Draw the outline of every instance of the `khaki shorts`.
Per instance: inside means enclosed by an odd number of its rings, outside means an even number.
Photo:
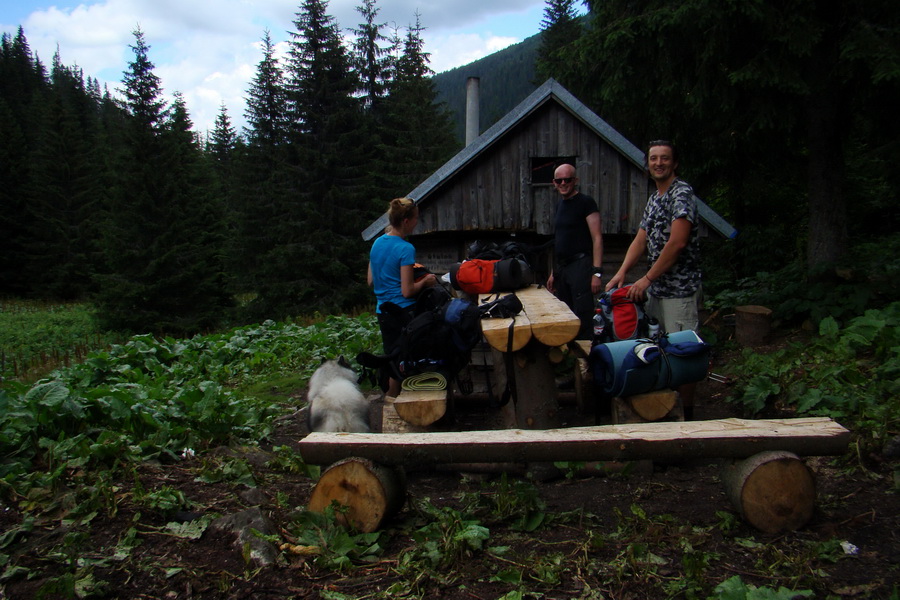
[[[649,295],[645,307],[647,314],[654,316],[660,323],[662,329],[669,333],[686,330],[699,331],[699,317],[698,310],[700,301],[702,297],[702,289],[698,289],[693,295],[682,298],[659,298]]]

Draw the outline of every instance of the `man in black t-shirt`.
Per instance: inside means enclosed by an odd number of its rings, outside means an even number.
[[[601,217],[594,199],[577,191],[578,180],[575,167],[569,164],[562,164],[555,170],[553,184],[562,197],[558,205],[555,220],[555,257],[554,268],[547,282],[547,288],[568,305],[581,321],[578,339],[590,339],[592,318],[595,312],[595,296],[602,291],[602,244]]]

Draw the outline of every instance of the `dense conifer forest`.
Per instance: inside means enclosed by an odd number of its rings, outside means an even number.
[[[737,239],[707,258],[707,282],[734,281],[799,263],[805,278],[833,272],[836,265],[896,264],[897,196],[889,182],[890,157],[897,152],[900,128],[892,110],[900,93],[900,4],[879,0],[833,9],[820,2],[781,7],[763,1],[737,5],[691,0],[670,11],[661,1],[638,8],[626,1],[583,3],[589,12],[578,17],[576,0],[548,0],[540,34],[483,60],[434,76],[418,19],[406,30],[389,30],[379,23],[376,0],[363,0],[349,45],[323,0],[303,0],[296,11],[288,55],[279,60],[268,32],[262,32],[263,52],[246,92],[246,126],[239,131],[223,107],[212,132],[199,136],[182,99],[164,100],[165,83],[154,74],[153,52],[140,28],[134,31],[133,57],[115,94],[56,54],[48,67],[30,50],[25,30],[1,38],[0,61],[0,295],[93,302],[107,327],[124,331],[187,334],[226,324],[350,310],[372,302],[363,279],[367,250],[358,233],[383,211],[388,199],[407,193],[460,149],[466,77],[482,79],[481,130],[486,129],[548,77],[554,77],[638,147],[652,139],[671,138],[680,146],[680,171],[702,197],[741,231]]]
[[[33,53],[22,27],[15,36],[4,35],[0,47],[0,175],[3,211],[0,217],[0,295],[95,302],[106,327],[123,331],[183,334],[209,330],[227,322],[285,318],[302,313],[342,311],[366,305],[370,300],[364,277],[367,251],[359,232],[385,209],[389,199],[409,192],[457,150],[448,113],[437,101],[419,24],[386,35],[373,0],[363,1],[352,47],[344,46],[342,32],[322,0],[304,0],[296,12],[288,56],[278,61],[268,31],[263,36],[264,50],[247,92],[246,128],[238,132],[224,106],[209,136],[197,135],[184,101],[177,94],[171,104],[163,99],[164,84],[154,72],[152,49],[140,28],[134,31],[133,56],[116,95],[76,67],[66,67],[57,53],[48,69]]]

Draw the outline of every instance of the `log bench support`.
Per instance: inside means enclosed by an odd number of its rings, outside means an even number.
[[[321,510],[333,501],[349,507],[362,504],[375,518],[351,518],[360,530],[365,520],[375,529],[401,507],[403,494],[387,497],[384,470],[389,467],[431,465],[455,463],[518,463],[560,461],[631,461],[649,459],[727,458],[740,461],[729,466],[723,479],[730,501],[749,524],[770,533],[800,528],[811,518],[815,500],[815,481],[800,456],[843,455],[849,443],[850,432],[830,418],[811,418],[755,420],[729,419],[706,421],[677,421],[540,430],[515,429],[483,431],[380,434],[315,432],[300,441],[300,453],[307,464],[335,464],[324,472],[312,494],[309,510]],[[373,497],[378,507],[368,509]]]
[[[382,417],[382,433],[399,433],[422,432],[427,431],[427,427],[433,424],[446,415],[448,406],[448,390],[404,390],[395,398],[386,397]]]
[[[749,524],[766,533],[775,534],[800,528],[810,520],[815,508],[816,490],[813,474],[807,466],[796,454],[782,451],[766,451],[754,455],[742,461],[735,461],[725,468],[722,478],[726,493],[734,508]]]
[[[612,419],[613,424],[640,423],[675,420],[684,421],[683,407],[679,393],[673,390],[659,390],[642,394],[638,394],[622,398],[618,397],[613,398],[611,403]]]

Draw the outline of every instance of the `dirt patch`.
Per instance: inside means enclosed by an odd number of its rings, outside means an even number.
[[[172,522],[192,524],[202,515],[229,515],[253,509],[275,526],[279,543],[295,541],[292,524],[309,498],[313,483],[306,475],[273,466],[274,447],[295,445],[307,432],[301,413],[279,420],[274,436],[256,450],[222,449],[173,464],[141,464],[130,479],[117,482],[115,510],[95,517],[88,528],[61,525],[59,520],[35,523],[30,533],[10,548],[0,598],[31,600],[43,588],[47,598],[234,599],[440,597],[446,600],[496,599],[518,590],[523,598],[707,598],[716,585],[736,575],[749,585],[815,590],[816,597],[891,598],[900,583],[900,498],[894,489],[892,463],[873,461],[849,469],[851,460],[809,459],[818,485],[818,506],[812,521],[799,532],[766,537],[740,521],[728,503],[719,480],[720,463],[710,460],[635,464],[630,470],[528,482],[520,489],[499,474],[465,474],[437,469],[408,472],[409,502],[380,538],[385,548],[377,560],[339,572],[316,564],[315,557],[281,552],[275,564],[261,567],[232,533],[210,526],[195,540],[168,526]],[[480,550],[464,546],[436,551],[429,563],[419,531],[429,522],[421,507],[426,498],[432,507],[471,513],[489,533]],[[697,394],[696,419],[743,416],[722,399],[729,393],[726,384],[703,382]],[[210,482],[199,479],[215,459],[240,458],[250,468],[256,487],[226,481]],[[170,513],[137,505],[138,485],[144,490],[173,489],[191,501],[191,507]],[[536,527],[491,505],[501,487],[544,517]],[[1,506],[0,527],[8,532],[22,525],[23,517],[14,506]],[[574,424],[581,418],[568,405],[565,420]],[[528,488],[536,491],[535,498],[526,498]]]

